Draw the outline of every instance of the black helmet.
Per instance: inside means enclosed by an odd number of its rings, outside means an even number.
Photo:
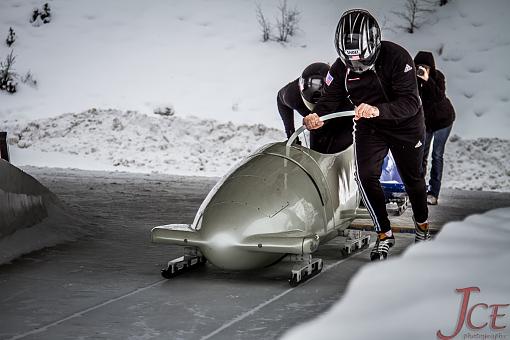
[[[306,106],[312,111],[322,94],[324,89],[325,79],[330,68],[329,64],[319,62],[308,65],[304,70],[299,80],[299,86],[302,98]]]
[[[368,11],[361,9],[353,9],[343,13],[337,26],[335,37],[335,47],[343,63],[354,72],[361,73],[373,68],[380,50],[381,42],[381,34],[379,26],[376,20]]]

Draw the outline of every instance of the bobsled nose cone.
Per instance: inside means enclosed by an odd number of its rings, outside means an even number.
[[[282,255],[276,254],[259,253],[247,250],[243,247],[243,243],[246,237],[253,234],[254,227],[266,218],[258,210],[247,205],[229,202],[219,204],[215,204],[207,208],[204,212],[201,223],[200,231],[203,242],[200,248],[205,257],[213,264],[221,268],[232,270],[244,270],[258,268],[268,265],[276,261]]]

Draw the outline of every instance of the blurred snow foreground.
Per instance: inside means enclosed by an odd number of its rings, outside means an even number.
[[[240,125],[203,119],[191,116],[186,118],[172,115],[146,115],[135,111],[101,110],[92,109],[81,113],[70,113],[50,118],[35,120],[31,122],[5,121],[4,125],[9,133],[13,164],[58,167],[74,167],[90,170],[117,170],[137,172],[157,172],[181,175],[212,176],[221,176],[238,162],[264,144],[285,140],[285,136],[282,131],[260,124]],[[475,190],[510,191],[510,141],[497,138],[462,139],[454,134],[446,148],[444,178],[444,187]]]
[[[435,339],[438,331],[445,336],[452,336],[458,327],[463,293],[456,290],[475,286],[480,291],[472,290],[466,309],[475,311],[466,317],[455,339],[502,339],[510,337],[510,272],[507,267],[510,259],[510,207],[490,211],[482,215],[473,215],[460,222],[452,222],[445,225],[434,241],[411,246],[402,256],[385,262],[367,265],[353,278],[343,298],[328,311],[314,320],[290,330],[283,336],[283,340],[295,340],[317,338],[322,340],[335,339]],[[479,303],[488,305],[507,304],[499,308],[495,326],[505,328],[495,329],[491,326],[492,307],[474,306]],[[481,329],[476,330],[470,329],[465,325],[469,321]]]

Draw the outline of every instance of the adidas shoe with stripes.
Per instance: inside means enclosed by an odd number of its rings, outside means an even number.
[[[415,243],[417,243],[431,240],[431,236],[429,230],[429,225],[428,221],[421,223],[416,222],[416,221],[413,216],[413,219],[415,227]]]
[[[371,251],[370,256],[371,261],[384,260],[387,258],[389,250],[395,243],[395,239],[393,234],[391,231],[386,233],[379,233],[375,244]]]

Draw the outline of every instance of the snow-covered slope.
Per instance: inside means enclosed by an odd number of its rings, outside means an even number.
[[[282,340],[335,339],[437,339],[437,331],[446,336],[454,335],[460,315],[463,294],[455,289],[475,287],[480,290],[471,292],[467,309],[474,311],[468,316],[464,314],[465,319],[455,339],[504,339],[510,337],[510,272],[507,268],[510,260],[510,207],[490,211],[482,215],[473,215],[461,222],[447,223],[434,241],[411,246],[402,256],[394,260],[365,266],[352,280],[343,298],[327,312],[316,319],[293,329],[283,336]],[[502,304],[497,313],[502,315],[497,318],[494,324],[498,329],[491,326],[492,307],[474,306],[479,303],[490,305]],[[468,320],[481,329],[470,329],[467,325]]]
[[[448,92],[458,112],[454,133],[467,138],[481,136],[507,138],[510,120],[509,110],[510,68],[505,57],[510,53],[509,22],[506,17],[510,8],[508,0],[493,0],[486,2],[475,0],[450,0],[447,6],[438,7],[416,34],[411,35],[396,27],[400,21],[391,11],[402,11],[405,0],[378,1],[374,0],[315,1],[289,0],[301,12],[300,31],[286,46],[275,42],[261,43],[254,5],[259,2],[269,21],[275,22],[277,2],[269,0],[219,0],[212,2],[203,0],[181,1],[154,0],[148,3],[140,0],[109,1],[91,0],[49,0],[53,15],[51,24],[34,27],[28,22],[32,7],[41,7],[45,1],[1,0],[0,5],[0,58],[4,58],[10,50],[3,42],[10,26],[14,28],[17,39],[13,46],[17,58],[16,69],[21,75],[30,69],[39,83],[37,90],[23,85],[15,96],[0,92],[0,119],[21,118],[32,119],[58,115],[68,112],[80,112],[93,108],[112,108],[150,113],[157,107],[173,105],[179,115],[246,123],[262,123],[269,126],[281,128],[275,105],[276,92],[283,85],[296,78],[308,63],[319,60],[333,62],[337,56],[332,43],[338,16],[347,8],[362,7],[372,10],[384,27],[383,38],[400,42],[414,55],[420,48],[435,52],[438,66],[447,76]]]
[[[510,22],[507,17],[510,12],[510,2],[505,0],[478,1],[474,0],[450,0],[448,5],[435,12],[415,34],[396,34],[396,32],[387,32],[394,40],[406,46],[413,56],[420,50],[428,50],[433,52],[437,66],[446,76],[447,94],[451,99],[457,113],[457,117],[453,132],[465,138],[482,137],[491,137],[510,138],[510,111],[509,107],[510,95],[510,65],[506,57],[510,52]]]

